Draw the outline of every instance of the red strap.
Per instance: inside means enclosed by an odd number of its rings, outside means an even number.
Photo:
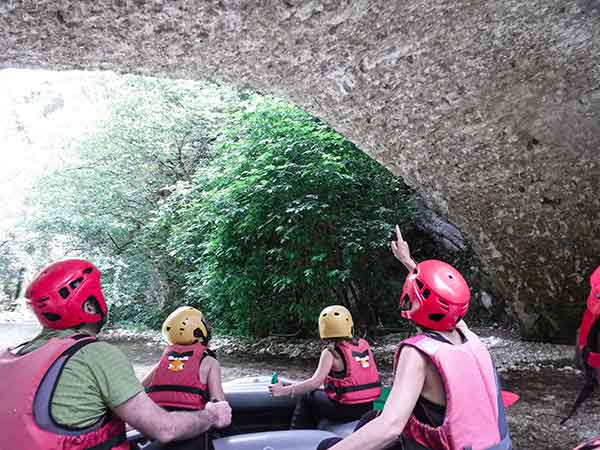
[[[586,360],[589,365],[594,368],[600,368],[600,353],[590,352],[587,355],[587,356]]]

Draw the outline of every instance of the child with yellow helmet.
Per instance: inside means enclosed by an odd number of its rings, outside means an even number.
[[[348,309],[340,305],[325,307],[319,316],[319,332],[326,345],[321,354],[318,367],[310,378],[302,382],[285,386],[279,382],[268,386],[273,396],[289,396],[298,398],[292,421],[291,428],[296,429],[316,428],[320,420],[324,418],[336,422],[347,422],[359,419],[362,415],[373,408],[373,402],[379,398],[382,389],[376,364],[371,348],[365,340],[353,337],[354,329],[352,317]]]
[[[214,353],[208,347],[211,335],[211,330],[202,312],[194,307],[182,306],[173,311],[165,320],[162,327],[162,334],[168,345],[165,349],[158,363],[143,381],[147,393],[156,403],[168,410],[203,410],[209,401],[225,401],[221,378],[221,369]]]

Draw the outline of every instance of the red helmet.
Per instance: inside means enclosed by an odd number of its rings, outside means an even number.
[[[88,261],[79,259],[70,259],[53,263],[39,273],[26,290],[25,297],[29,300],[33,310],[41,324],[45,327],[56,329],[65,329],[72,328],[85,323],[96,323],[103,324],[107,316],[107,305],[101,288],[100,279],[101,274],[98,268]],[[99,313],[92,314],[84,310],[83,304],[91,300]]]
[[[404,285],[400,303],[403,318],[410,319],[422,327],[439,331],[449,331],[455,328],[457,323],[467,314],[470,301],[470,290],[462,275],[453,266],[438,260],[427,260],[418,264],[415,268],[407,277]]]

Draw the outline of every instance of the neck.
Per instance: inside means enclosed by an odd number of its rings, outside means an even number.
[[[458,329],[454,329],[450,331],[438,331],[438,333],[446,339],[454,344],[461,344],[463,341],[462,335],[456,330]]]

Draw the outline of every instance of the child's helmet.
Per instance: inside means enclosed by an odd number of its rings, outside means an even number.
[[[178,308],[169,315],[164,322],[162,328],[162,334],[166,341],[171,345],[189,345],[201,342],[207,344],[210,339],[210,330],[202,312],[195,308],[187,306],[183,306]]]
[[[340,305],[331,305],[322,310],[319,316],[319,334],[322,339],[337,338],[352,338],[354,329],[352,317],[348,309]]]

